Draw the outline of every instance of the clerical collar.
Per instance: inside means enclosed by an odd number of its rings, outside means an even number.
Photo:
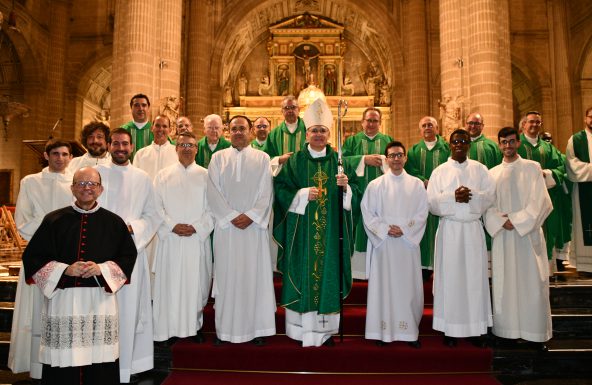
[[[372,136],[368,135],[364,132],[364,135],[371,140],[375,138],[378,134],[377,132],[376,134]]]
[[[134,125],[139,129],[141,129],[145,127],[148,123],[148,121],[142,123],[136,122],[134,120]]]
[[[82,214],[91,214],[97,212],[100,207],[99,203],[96,201],[93,207],[89,210],[85,210],[81,208],[74,202],[71,203],[72,208],[76,211]]]
[[[256,138],[256,140],[255,138],[256,142],[260,145],[263,145],[265,142],[265,140],[261,141],[260,140]]]
[[[437,137],[436,140],[432,141],[433,142],[429,142],[425,140],[424,141],[424,142],[427,148],[430,150],[435,147],[435,146],[437,143]]]
[[[206,141],[211,151],[214,151],[217,146],[218,146],[219,140],[214,144],[210,144],[207,140],[206,138]]]
[[[483,134],[480,134],[479,136],[472,138],[474,137],[469,138],[471,139],[471,142],[473,142],[477,140],[483,136]]]
[[[326,156],[326,147],[322,148],[324,149],[320,151],[315,151],[315,150],[311,148],[310,144],[308,144],[308,150],[312,158],[318,158]]]
[[[528,142],[532,145],[536,147],[538,144],[538,138],[532,138],[525,134],[526,135],[524,135]]]
[[[298,120],[294,123],[290,123],[292,124],[285,122],[285,123],[288,130],[292,135],[296,131],[298,124]]]

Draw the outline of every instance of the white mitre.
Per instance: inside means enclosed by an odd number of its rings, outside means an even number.
[[[314,126],[323,126],[329,129],[331,129],[333,125],[333,117],[330,109],[326,102],[319,98],[310,105],[308,107],[304,114],[303,119],[305,126],[307,129]]]

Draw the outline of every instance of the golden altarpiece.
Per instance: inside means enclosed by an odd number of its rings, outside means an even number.
[[[270,119],[273,128],[283,120],[280,108],[283,98],[288,95],[295,95],[298,99],[302,115],[308,105],[319,97],[325,98],[335,117],[337,116],[337,106],[340,99],[348,101],[348,111],[343,120],[344,134],[348,136],[361,130],[361,115],[367,107],[375,106],[381,110],[383,129],[391,126],[390,91],[391,87],[386,80],[381,69],[357,47],[351,46],[345,37],[343,26],[326,18],[305,13],[279,22],[269,27],[269,37],[259,50],[255,49],[247,58],[234,78],[230,76],[224,88],[224,110],[226,117],[241,113],[252,118],[264,116]],[[332,130],[331,143],[336,144],[336,131]]]

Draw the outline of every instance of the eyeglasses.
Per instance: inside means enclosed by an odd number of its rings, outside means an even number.
[[[268,125],[260,124],[262,125],[256,125],[255,127],[258,129],[264,129],[268,128]]]
[[[482,123],[477,121],[471,121],[466,123],[469,126],[474,126],[478,127],[482,125]]]
[[[293,105],[288,105],[290,106],[285,106],[281,108],[285,111],[289,111],[298,109],[300,107]]]
[[[406,155],[402,152],[398,152],[400,153],[390,153],[385,156],[389,159],[397,158],[395,159],[401,159]]]
[[[319,128],[312,128],[307,131],[311,133],[314,134],[325,134],[329,132],[330,131],[326,128],[323,127]]]
[[[381,121],[377,119],[365,119],[366,122],[371,124],[375,123],[379,123]]]
[[[237,127],[233,127],[229,129],[230,132],[234,134],[238,132],[243,133],[248,130],[248,128],[243,126],[239,126]]]
[[[464,145],[470,143],[470,141],[465,139],[453,139],[455,140],[451,140],[451,144],[455,145],[462,144]]]
[[[222,128],[223,127],[215,126],[210,126],[206,127],[206,130],[217,131],[221,130]]]
[[[529,124],[532,124],[538,126],[542,125],[542,121],[538,120],[527,120],[528,125]]]
[[[432,128],[435,126],[431,123],[425,123],[420,126],[423,128]]]
[[[100,182],[88,181],[76,181],[78,182],[73,182],[73,186],[80,188],[83,188],[88,187],[92,189],[99,187],[101,184]]]
[[[501,141],[500,139],[500,144],[503,145],[512,145],[516,144],[517,140],[516,139],[512,139],[508,140],[502,139]]]
[[[193,143],[179,143],[175,146],[183,148],[190,148],[197,147],[197,145]]]

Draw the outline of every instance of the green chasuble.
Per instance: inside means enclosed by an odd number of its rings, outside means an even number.
[[[559,202],[559,207],[555,208],[558,212],[560,216],[561,232],[557,237],[554,246],[558,249],[562,249],[565,243],[572,241],[573,211],[572,199],[571,196],[573,188],[573,184],[566,175],[562,186],[561,187],[563,193]],[[565,154],[561,154],[562,160],[565,166],[567,161]]]
[[[502,163],[503,155],[497,143],[481,134],[478,138],[472,141],[469,149],[468,158],[475,160],[484,165],[489,169]]]
[[[355,135],[348,137],[342,147],[342,153],[344,158],[346,157],[351,161],[352,165],[358,165],[364,155],[373,154],[384,154],[385,150],[387,144],[393,141],[391,137],[382,133],[378,133],[374,138],[370,139],[363,131]],[[358,211],[353,213],[355,244],[354,242],[355,251],[360,252],[365,252],[367,244],[367,236],[364,227],[361,213]],[[361,179],[360,186],[362,195],[370,182],[383,174],[381,168],[366,165],[364,169],[364,175]]]
[[[471,144],[467,155],[469,159],[475,160],[484,165],[489,169],[490,169],[502,163],[503,155],[497,143],[482,134],[476,139],[471,141]],[[486,239],[487,250],[491,250],[491,238],[488,232],[484,231]]]
[[[561,207],[562,195],[565,194],[563,188],[563,182],[567,178],[564,161],[559,150],[549,143],[544,141],[539,138],[535,147],[530,143],[523,133],[520,135],[521,144],[518,150],[518,154],[523,158],[535,161],[540,164],[542,169],[550,169],[557,185],[548,190],[554,208],[547,218],[543,226],[547,249],[548,258],[552,260],[553,247],[563,238],[561,226],[561,212],[557,209]]]
[[[127,130],[131,134],[132,138],[132,142],[134,145],[134,150],[131,157],[132,161],[137,151],[149,145],[153,142],[153,135],[151,129],[151,122],[149,122],[141,129],[137,128],[137,127],[133,121],[131,121],[121,126],[121,127]]]
[[[216,147],[215,147],[213,151],[210,148],[207,142],[207,137],[204,137],[198,141],[198,150],[197,154],[195,158],[195,162],[199,165],[207,169],[209,165],[212,155],[216,152],[223,149],[230,147],[232,144],[223,137],[220,137]]]
[[[578,213],[581,217],[582,229],[577,229],[582,231],[583,237],[583,244],[586,246],[592,246],[592,232],[589,230],[592,229],[592,198],[592,182],[578,182],[578,189],[580,209],[580,213]],[[590,163],[590,153],[589,155],[587,136],[585,130],[583,130],[573,135],[573,140],[572,138],[575,156],[582,162]]]
[[[340,309],[339,293],[338,210],[338,199],[342,199],[337,189],[336,181],[337,167],[337,154],[327,145],[326,156],[314,159],[306,148],[291,156],[274,180],[275,199],[280,222],[286,222],[284,226],[275,226],[274,235],[280,249],[284,250],[283,256],[277,258],[283,274],[281,305],[300,313],[316,311],[321,314],[337,313]],[[351,211],[343,210],[343,261],[344,268],[342,278],[345,297],[350,293],[352,283],[350,259],[353,252],[353,240]],[[314,186],[322,189],[323,193],[320,199],[308,202],[304,215],[289,212],[289,208],[295,196],[300,189]],[[352,209],[359,207],[360,194],[355,172],[349,163],[344,161],[344,167],[353,194],[352,201]]]
[[[265,144],[265,142],[264,142],[261,144],[258,143],[256,139],[254,139],[251,143],[251,147],[255,149],[262,150]]]
[[[298,118],[297,123],[297,127],[293,135],[287,128],[285,121],[271,131],[267,138],[264,146],[264,150],[271,158],[282,155],[289,152],[297,152],[304,148],[304,145],[306,141],[306,129],[302,119]]]
[[[423,139],[408,150],[408,159],[404,169],[411,175],[417,177],[423,181],[429,180],[431,174],[435,168],[441,164],[446,162],[451,152],[448,144],[441,136],[437,136],[437,144],[429,151]],[[423,269],[433,269],[434,261],[435,236],[439,222],[439,217],[430,213],[427,220],[425,233],[420,243],[421,255],[421,264]]]

